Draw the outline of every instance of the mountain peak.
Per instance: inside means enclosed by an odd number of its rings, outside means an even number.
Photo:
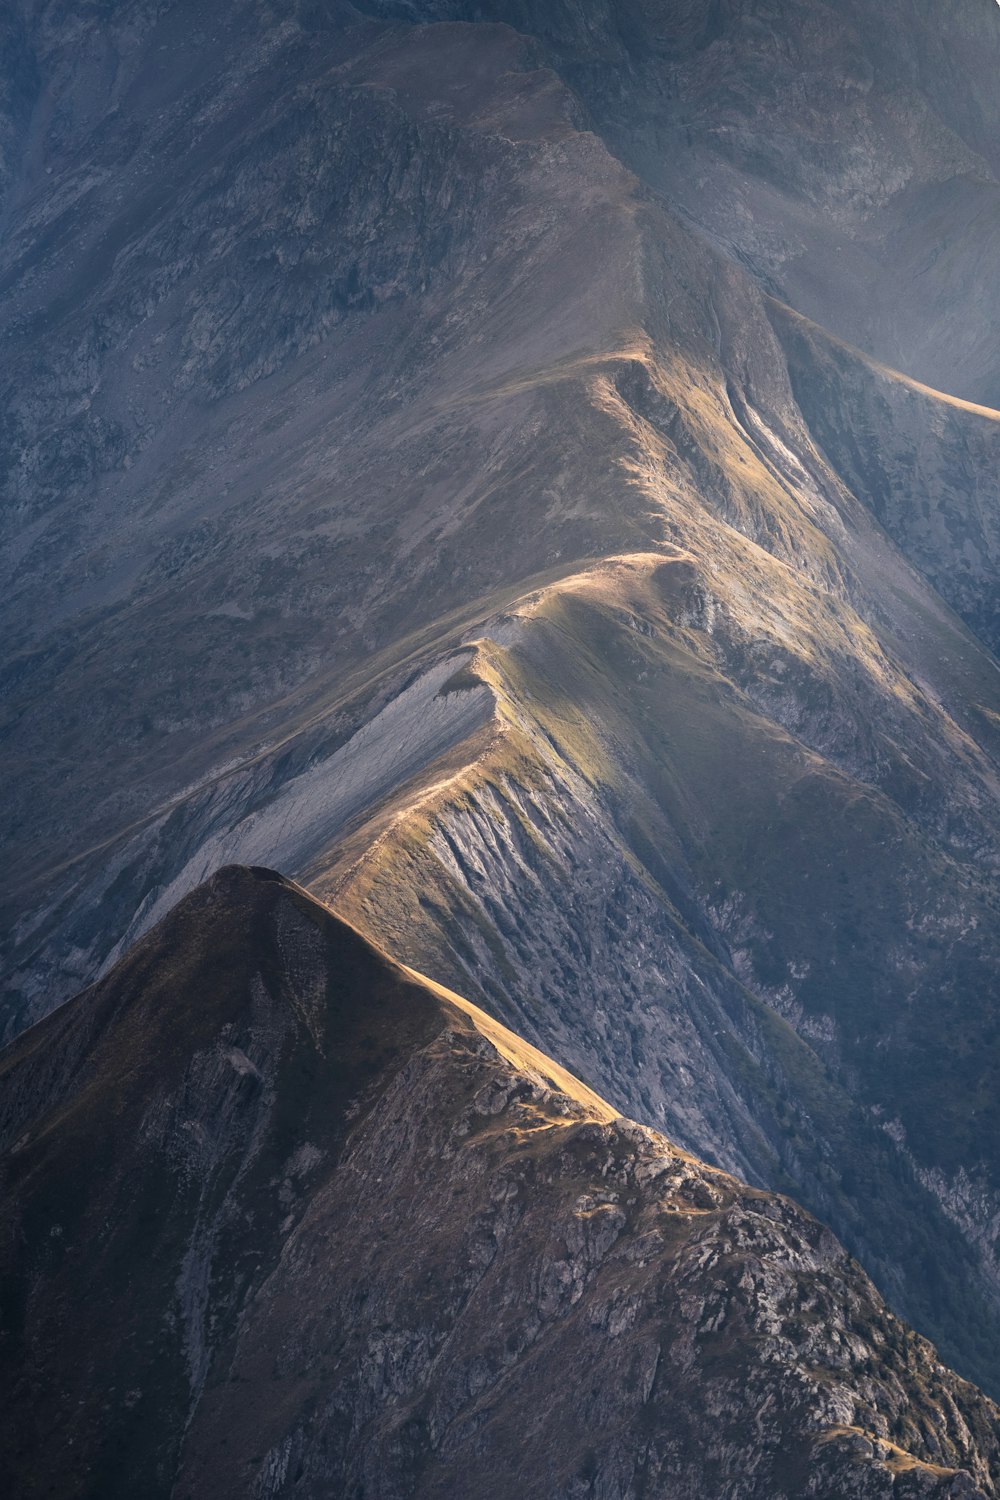
[[[96,1109],[112,1095],[116,1100],[115,1118],[104,1120],[108,1130],[143,1112],[150,1092],[184,1085],[193,1057],[213,1057],[223,1070],[227,1062],[244,1076],[274,1080],[287,1055],[314,1055],[334,1071],[336,1088],[326,1106],[345,1110],[356,1094],[442,1026],[439,1007],[418,984],[404,980],[396,965],[359,933],[278,873],[263,867],[225,866],[187,896],[99,981],[31,1030],[0,1059],[0,1076],[5,1083],[0,1139],[20,1140],[33,1115],[35,1132],[44,1132],[49,1104],[61,1115],[67,1091],[76,1095],[75,1110]],[[58,1091],[49,1087],[52,1075],[61,1080]]]
[[[8,1230],[0,1247],[5,1294],[0,1369],[9,1398],[3,1467],[24,1493],[221,1495],[565,1496],[635,1488],[702,1497],[889,1497],[904,1472],[925,1496],[995,1496],[1000,1464],[992,1404],[941,1367],[932,1348],[898,1324],[831,1233],[787,1200],[746,1187],[619,1116],[576,1079],[460,997],[409,972],[273,870],[229,865],[192,893],[99,983],[19,1039],[0,1060],[8,1146],[0,1160]]]

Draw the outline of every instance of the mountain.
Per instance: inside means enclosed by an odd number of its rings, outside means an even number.
[[[221,864],[278,864],[367,935],[558,1058],[619,1110],[759,1189],[789,1193],[831,1226],[890,1302],[964,1374],[1000,1395],[1000,1168],[996,1080],[1000,733],[995,257],[997,10],[991,3],[864,2],[372,5],[19,0],[0,23],[3,561],[0,709],[9,760],[3,814],[4,1035],[12,1037],[102,973]]]
[[[932,1347],[898,1322],[829,1232],[787,1200],[746,1187],[619,1115],[577,1080],[467,1002],[405,969],[272,870],[228,867],[189,896],[103,979],[28,1032],[2,1055],[4,1472],[16,1495],[566,1496],[635,1493],[706,1497],[994,1497],[1000,1480],[997,1408],[941,1365]]]
[[[846,340],[921,381],[967,399],[1000,405],[999,315],[991,281],[1000,235],[1000,104],[995,86],[1000,44],[994,0],[847,0],[835,5],[819,0],[594,0],[586,5],[528,0],[375,0],[370,8],[387,15],[427,21],[488,19],[533,35],[584,102],[592,119],[621,158],[727,254],[749,268],[766,289]]]

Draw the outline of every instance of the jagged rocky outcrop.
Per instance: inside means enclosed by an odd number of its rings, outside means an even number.
[[[1000,1477],[996,1408],[941,1365],[931,1346],[899,1324],[831,1234],[787,1200],[747,1188],[618,1115],[575,1079],[464,1001],[403,969],[295,886],[268,870],[228,867],[190,895],[101,981],[26,1034],[0,1057],[3,1300],[0,1351],[5,1393],[0,1464],[12,1493],[75,1496],[545,1496],[640,1494],[708,1499],[994,1497]]]

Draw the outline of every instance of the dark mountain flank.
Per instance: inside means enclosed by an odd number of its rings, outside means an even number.
[[[591,118],[621,157],[716,244],[802,313],[905,373],[959,396],[1000,407],[1000,313],[990,274],[1000,248],[1000,29],[994,0],[618,0],[479,0],[367,0],[361,8],[412,20],[490,19],[532,34],[584,101]]]
[[[470,1005],[402,968],[295,886],[268,870],[228,867],[188,897],[103,979],[10,1046],[2,1058],[2,1467],[9,1494],[28,1496],[516,1496],[853,1497],[995,1497],[1000,1479],[996,1408],[940,1364],[933,1349],[896,1320],[830,1233],[784,1198],[749,1189],[620,1116],[572,1077]]]
[[[73,1242],[102,1292],[77,1313],[79,1374],[105,1355],[105,1332],[148,1327],[133,1249],[163,1220],[156,1331],[120,1336],[116,1392],[145,1392],[117,1470],[109,1449],[98,1488],[111,1474],[196,1473],[202,1423],[269,1369],[270,1400],[243,1452],[292,1484],[298,1427],[323,1411],[302,1373],[325,1334],[240,1345],[243,1310],[266,1294],[235,1248],[251,1217],[278,1267],[281,1226],[308,1187],[389,1114],[331,1114],[332,1081],[285,1087],[281,1058],[334,1055],[316,1012],[277,1000],[317,928],[259,941],[220,907],[218,941],[198,945],[210,897],[181,903],[220,866],[277,866],[308,886],[376,945],[469,1000],[581,1076],[619,1111],[753,1189],[788,1194],[829,1225],[897,1313],[934,1342],[945,1362],[1000,1397],[1000,10],[991,0],[11,0],[0,8],[0,840],[1,1035],[26,1035],[5,1093],[30,1111],[107,1109],[101,1173],[65,1168],[66,1213],[37,1209],[46,1267]],[[494,1350],[451,1393],[416,1398],[378,1461],[446,1486],[445,1431],[489,1444],[492,1396],[453,1429],[439,1416],[494,1376]],[[396,1305],[343,1326],[384,1338],[372,1391],[422,1386],[459,1302],[397,1325],[431,1330],[395,1343]],[[729,1411],[731,1369],[799,1367],[726,1321],[714,1331],[729,1396],[694,1382],[701,1413]],[[853,1406],[889,1356],[865,1324],[841,1411],[794,1430],[883,1429]],[[260,1040],[212,1040],[259,970]],[[139,1008],[111,1026],[125,952],[152,966]],[[342,1238],[338,1286],[367,1287],[361,1273],[382,1240]],[[443,1234],[473,1236],[478,1204],[458,1229],[454,1182],[436,1177]],[[54,1359],[68,1290],[31,1304]],[[353,1477],[361,1441],[345,1415],[322,1430]],[[388,1186],[364,1219],[430,1223]],[[161,1009],[172,964],[219,963]],[[290,923],[304,899],[275,882],[249,886]],[[469,1153],[441,1157],[434,1171],[498,1151],[498,1137],[470,1128]],[[398,1035],[399,1068],[453,1044]],[[746,1460],[743,1483],[800,1483]],[[273,1318],[294,1322],[309,1309],[275,1291]],[[645,1374],[613,1383],[615,1401],[638,1402]],[[816,1464],[862,1448],[849,1436],[823,1446]],[[317,1178],[285,1169],[310,1141]],[[100,1210],[126,1179],[151,1185]]]

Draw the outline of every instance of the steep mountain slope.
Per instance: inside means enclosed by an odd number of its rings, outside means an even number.
[[[1000,67],[1000,18],[993,0],[764,0],[598,0],[583,6],[564,0],[486,0],[475,7],[475,17],[503,21],[538,38],[618,154],[723,249],[797,310],[909,375],[969,399],[1000,406],[1000,319],[992,279],[1000,238],[1000,105],[995,83]],[[464,0],[367,0],[367,8],[389,15],[427,20],[469,18]]]
[[[992,225],[991,151],[996,12],[956,7],[951,44],[977,56],[961,92],[942,63],[940,11],[913,4],[894,44],[899,5],[535,6],[401,10],[392,23],[339,4],[25,3],[15,7],[2,67],[4,362],[3,726],[9,748],[2,898],[8,1036],[81,987],[222,862],[276,863],[314,884],[376,940],[490,1008],[628,1112],[754,1183],[792,1191],[834,1227],[894,1303],[965,1372],[1000,1393],[1000,1146],[996,1115],[998,922],[997,413],[914,383],[948,374],[903,340],[915,296],[925,303],[920,346],[948,353],[940,330],[953,324],[971,375],[951,391],[991,400],[992,307],[979,274]],[[953,219],[956,253],[910,280],[890,254],[894,239],[937,244],[940,184],[981,206]],[[846,242],[893,273],[873,282],[886,327],[843,291]]]
[[[229,868],[192,894],[106,978],[18,1040],[2,1057],[4,1474],[19,1495],[561,1496],[626,1493],[748,1500],[752,1497],[994,1497],[1000,1478],[996,1408],[939,1364],[932,1348],[896,1321],[830,1234],[786,1200],[750,1190],[620,1117],[569,1075],[462,1000],[410,974],[272,871]]]
[[[562,1056],[615,1101],[734,1171],[793,1190],[839,1231],[912,1318],[989,1379],[996,1346],[995,1297],[996,1107],[992,1079],[995,893],[968,841],[977,817],[991,816],[989,781],[965,808],[935,809],[954,825],[950,851],[905,812],[935,784],[962,784],[964,742],[956,735],[952,772],[936,768],[948,722],[908,698],[889,658],[868,662],[900,692],[899,720],[875,713],[852,646],[839,658],[834,610],[792,612],[787,581],[781,614],[766,637],[754,612],[752,634],[722,573],[661,555],[628,558],[547,589],[525,607],[503,650],[484,642],[472,670],[499,692],[504,733],[467,773],[388,826],[360,857],[352,846],[316,881],[344,912],[398,944],[409,961],[467,987],[510,1024]],[[975,1173],[975,1188],[958,1197],[965,1173]]]
[[[883,527],[945,599],[996,654],[1000,639],[998,615],[998,518],[996,464],[998,445],[998,413],[944,397],[869,360],[782,305],[772,304],[771,317],[786,352],[795,399],[824,455],[854,494],[863,495]]]
[[[483,595],[518,587],[539,568],[649,540],[645,518],[613,503],[619,435],[611,422],[595,431],[583,381],[593,359],[627,344],[642,307],[644,242],[633,180],[592,136],[573,127],[574,99],[538,66],[530,44],[501,28],[441,28],[421,51],[408,31],[346,23],[335,8],[322,31],[275,25],[252,4],[220,11],[210,44],[180,3],[151,28],[101,32],[112,82],[85,73],[73,36],[54,26],[45,66],[58,133],[40,104],[25,153],[51,151],[52,176],[40,167],[4,244],[10,288],[3,454],[8,463],[3,706],[17,748],[6,815],[5,929],[26,960],[13,1003],[70,992],[103,956],[123,913],[102,912],[98,928],[62,923],[54,967],[40,978],[38,910],[53,893],[52,871],[233,767],[314,724],[311,752],[337,746],[411,676],[416,645],[440,652],[448,611],[480,609]],[[661,254],[699,282],[719,272],[663,217]],[[704,316],[688,297],[676,319],[695,338]],[[97,123],[72,112],[83,79]],[[158,164],[176,163],[169,193]],[[533,378],[556,364],[565,379]],[[107,855],[92,867],[107,886]],[[79,208],[67,196],[91,183]]]

